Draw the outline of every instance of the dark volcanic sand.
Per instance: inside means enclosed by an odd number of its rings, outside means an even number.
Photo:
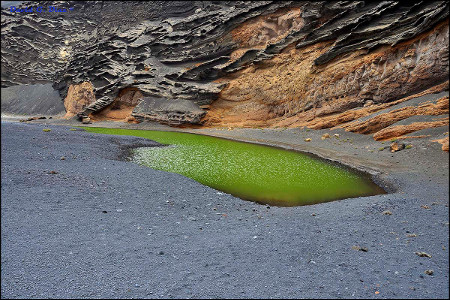
[[[2,122],[1,298],[290,298],[448,298],[449,265],[448,254],[449,221],[448,204],[448,153],[440,151],[440,144],[413,140],[414,148],[392,154],[388,151],[368,152],[381,144],[369,136],[353,135],[353,143],[333,144],[331,140],[320,141],[321,132],[262,130],[203,130],[199,132],[304,149],[325,156],[339,158],[347,163],[381,172],[381,178],[393,184],[397,193],[292,208],[268,207],[245,201],[217,191],[180,175],[158,171],[120,160],[125,148],[134,144],[151,142],[137,138],[109,136],[69,130],[67,126]],[[417,250],[431,254],[431,258],[416,256]],[[305,135],[311,135],[313,141],[308,144],[302,142]],[[368,247],[368,252],[353,250],[352,246]],[[424,273],[428,268],[435,271],[431,276]],[[51,132],[43,132],[42,128],[51,128]],[[393,215],[381,214],[389,209]]]

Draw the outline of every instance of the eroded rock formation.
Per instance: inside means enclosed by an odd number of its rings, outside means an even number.
[[[137,122],[135,118],[132,115],[133,110],[138,104],[143,97],[142,93],[136,88],[126,88],[121,90],[118,95],[111,104],[102,110],[100,110],[90,115],[91,119],[95,121],[98,120],[112,120],[132,122],[134,123]]]
[[[352,131],[375,135],[378,139],[410,131],[415,128],[425,128],[449,123],[445,118],[407,127],[391,128],[399,121],[413,116],[448,114],[448,97],[435,103],[415,103],[408,108],[403,107],[404,102],[429,94],[448,90],[449,61],[448,20],[449,4],[445,1],[421,1],[417,2],[387,1],[372,2],[356,1],[311,2],[295,1],[154,2],[101,2],[41,1],[29,2],[25,6],[55,6],[74,9],[66,13],[16,13],[2,10],[2,87],[18,84],[51,81],[65,99],[68,115],[90,116],[92,120],[107,119],[134,121],[151,120],[175,125],[200,124],[204,126],[289,127],[333,128],[340,126]],[[89,84],[92,91],[85,92]],[[377,121],[385,116],[389,120]]]
[[[446,138],[435,140],[433,140],[433,142],[437,142],[441,144],[442,144],[442,150],[448,152],[449,152],[449,137],[446,137]]]
[[[351,53],[322,67],[314,66],[314,60],[330,50],[331,43],[320,43],[300,49],[288,49],[274,58],[265,62],[263,68],[257,65],[249,67],[235,75],[221,93],[210,109],[212,113],[207,121],[212,124],[231,123],[242,126],[306,126],[310,120],[316,122],[318,118],[342,112],[369,104],[377,104],[396,100],[410,94],[421,91],[448,79],[448,47],[441,47],[448,44],[448,22],[438,26],[431,32],[420,38],[392,47],[384,46],[366,55],[359,51]],[[328,128],[325,124],[319,128]]]
[[[89,82],[84,82],[77,85],[71,85],[69,86],[66,98],[64,100],[64,104],[66,112],[65,118],[69,118],[74,116],[78,113],[83,110],[90,105],[96,102],[92,84]]]

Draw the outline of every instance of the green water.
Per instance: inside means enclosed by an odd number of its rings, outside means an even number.
[[[368,177],[340,165],[327,162],[302,153],[266,146],[234,141],[202,135],[174,132],[99,128],[90,128],[84,127],[87,131],[97,133],[134,136],[146,138],[172,146],[138,148],[134,150],[133,160],[138,163],[154,169],[177,173],[191,178],[203,184],[247,200],[278,206],[294,206],[311,204],[347,198],[379,194],[385,192],[371,181]]]

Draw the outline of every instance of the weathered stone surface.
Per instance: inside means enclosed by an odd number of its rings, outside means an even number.
[[[251,125],[270,124],[266,121],[291,117],[312,109],[317,116],[333,114],[369,103],[380,103],[394,100],[402,95],[419,91],[438,83],[448,76],[448,46],[448,24],[441,25],[448,17],[449,4],[445,1],[402,2],[398,1],[367,2],[361,1],[335,1],[331,2],[285,1],[161,2],[114,2],[40,1],[27,3],[27,6],[43,6],[74,7],[63,17],[57,13],[12,13],[2,9],[2,87],[27,83],[52,82],[65,99],[70,86],[90,82],[96,100],[75,113],[82,117],[108,108],[125,88],[136,88],[144,96],[172,100],[188,100],[202,106],[219,101],[219,105],[210,107],[208,125],[220,124],[218,114],[224,113],[224,121],[241,122],[249,117]],[[229,100],[227,110],[220,106],[222,100]],[[227,119],[228,111],[233,117]]]
[[[401,151],[401,150],[405,149],[405,144],[403,143],[397,142],[393,142],[390,146],[390,151],[393,152]]]
[[[145,97],[135,108],[133,111],[132,116],[139,120],[149,120],[172,125],[192,124],[199,123],[201,119],[206,113],[206,112],[199,108],[198,105],[191,101],[175,99],[170,100],[162,98],[155,98]]]
[[[80,119],[83,116],[79,113],[85,110],[85,108],[96,102],[92,84],[88,82],[84,82],[77,85],[70,85],[67,94],[66,98],[64,100],[64,104],[66,111],[65,118],[70,118],[74,116],[79,114]]]
[[[448,152],[449,152],[449,137],[445,137],[445,138],[434,140],[431,141],[433,142],[437,142],[441,144],[442,144],[442,150]]]
[[[366,134],[375,133],[397,122],[415,115],[444,115],[449,113],[449,97],[447,96],[438,100],[436,104],[432,103],[428,103],[417,106],[408,106],[378,115],[363,122],[356,122],[345,126],[346,130]],[[379,139],[383,139],[381,134]]]
[[[195,2],[181,1],[165,2],[161,1],[145,2],[99,2],[41,1],[27,3],[28,6],[44,6],[73,7],[73,10],[62,17],[58,14],[47,12],[39,13],[10,13],[6,8],[2,10],[2,86],[33,82],[53,82],[65,99],[69,85],[89,82],[93,85],[96,102],[85,109],[80,115],[85,115],[102,109],[110,105],[120,90],[129,87],[138,88],[144,95],[162,97],[170,99],[190,99],[198,103],[210,103],[220,91],[220,85],[207,80],[205,74],[194,75],[198,70],[194,67],[200,63],[206,69],[228,60],[228,56],[237,46],[228,32],[235,26],[253,17],[274,12],[280,8],[298,5],[292,2],[273,3],[269,1],[259,2]],[[193,83],[187,82],[186,78],[195,78]],[[194,69],[188,74],[184,74],[186,69]]]
[[[438,127],[445,126],[449,124],[449,118],[448,117],[444,118],[441,118],[437,120],[433,121],[425,122],[416,122],[406,125],[401,125],[391,126],[378,131],[373,136],[375,140],[383,141],[388,140],[394,138],[402,137],[404,135],[417,131],[428,128],[433,128]]]
[[[136,123],[136,120],[131,115],[133,110],[139,102],[143,95],[138,89],[134,88],[127,88],[120,91],[118,96],[114,100],[112,103],[108,105],[103,109],[90,114],[91,119],[95,121],[102,120],[120,120],[129,122]]]
[[[371,115],[375,114],[387,109],[393,109],[412,99],[423,98],[427,98],[431,94],[435,94],[449,89],[449,82],[447,81],[443,83],[432,87],[417,94],[410,95],[394,101],[357,108],[341,112],[336,112],[329,115],[324,115],[314,119],[313,110],[304,113],[304,120],[299,123],[294,123],[295,125],[302,126],[306,126],[310,128],[317,129],[331,128],[344,127],[353,124],[351,121],[360,122],[360,119],[371,118]],[[284,121],[291,125],[294,122],[288,118]],[[428,100],[424,100],[425,103]]]
[[[368,54],[361,51],[357,51],[319,67],[314,66],[314,60],[328,50],[331,46],[329,42],[319,43],[299,49],[290,49],[265,62],[264,66],[254,65],[231,76],[226,87],[221,92],[218,99],[211,106],[205,123],[210,125],[231,124],[238,126],[300,126],[313,120],[352,110],[363,106],[370,99],[374,104],[390,102],[424,90],[448,79],[448,21],[421,36],[394,47],[382,47]],[[365,107],[370,110],[373,105]],[[336,126],[339,122],[328,126]]]

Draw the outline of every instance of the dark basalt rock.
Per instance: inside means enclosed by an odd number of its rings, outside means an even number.
[[[74,9],[65,13],[14,13],[2,8],[2,64],[1,77],[2,87],[30,83],[51,82],[64,99],[69,85],[89,81],[93,84],[97,101],[78,113],[82,117],[110,105],[121,89],[129,87],[136,87],[146,96],[158,97],[170,101],[174,99],[188,100],[198,105],[210,104],[225,85],[213,81],[225,75],[273,57],[289,45],[294,44],[298,48],[322,41],[335,40],[334,46],[314,61],[318,65],[323,65],[340,55],[360,49],[372,50],[381,45],[394,45],[424,32],[448,17],[449,4],[445,1],[404,2],[400,1],[367,2],[361,1],[310,2],[306,1],[213,1],[180,1],[124,2],[40,1],[24,3],[22,7],[51,6]],[[252,18],[291,8],[300,8],[304,25],[297,30],[291,30],[285,37],[263,47],[248,49],[238,60],[229,60],[233,51],[241,48],[238,41],[234,40],[230,32]],[[196,116],[180,117],[181,123],[199,120]],[[152,112],[145,118],[142,104],[137,113],[146,119],[153,119]],[[166,120],[176,119],[175,114]]]
[[[162,123],[171,125],[194,124],[199,123],[201,119],[206,113],[198,105],[191,101],[187,100],[158,98],[150,97],[144,97],[141,101],[135,108],[133,111],[132,116],[141,121],[156,121]]]

